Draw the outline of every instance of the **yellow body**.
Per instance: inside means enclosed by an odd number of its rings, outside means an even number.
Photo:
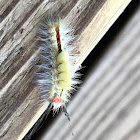
[[[58,73],[58,86],[61,90],[65,91],[70,89],[71,87],[71,81],[70,68],[68,60],[68,56],[67,52],[63,51],[59,53],[57,57],[57,63],[58,69],[57,67]]]
[[[73,72],[77,69],[72,66],[73,62],[73,61],[76,57],[75,48],[71,48],[72,46],[73,40],[74,38],[73,33],[73,29],[71,32],[71,28],[68,27],[67,20],[63,20],[58,17],[56,17],[56,12],[55,12],[51,14],[47,14],[47,17],[43,21],[41,24],[41,28],[39,31],[40,36],[39,38],[39,42],[40,50],[42,58],[42,63],[40,66],[41,73],[39,76],[38,82],[41,87],[41,91],[44,95],[42,97],[50,101],[52,101],[51,102],[53,106],[53,110],[57,111],[60,107],[64,108],[69,101],[70,100],[71,94],[70,94],[79,82],[78,83],[77,77],[78,75]]]

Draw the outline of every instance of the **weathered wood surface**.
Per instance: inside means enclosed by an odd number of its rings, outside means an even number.
[[[38,137],[39,140],[102,140],[140,140],[140,25],[140,8],[130,9],[135,6],[130,6],[129,11],[125,10],[125,15],[121,16],[121,20],[116,21],[120,23],[115,25],[110,31],[112,36],[109,34],[105,35],[104,39],[100,43],[101,45],[98,44],[95,49],[89,57],[92,60],[86,60],[86,63],[90,62],[91,67],[88,72],[89,75],[86,78],[81,88],[76,95],[69,105],[67,109],[70,115],[72,128],[73,128],[74,136],[72,136],[68,122],[66,118],[63,113],[59,116],[49,128],[48,130],[48,126],[40,138]],[[103,47],[107,48],[101,53],[99,59],[96,59],[96,65],[93,55],[100,55],[94,52],[99,49],[97,47]],[[124,22],[123,19],[125,20],[125,26],[122,26]],[[133,13],[130,18],[129,13]],[[108,40],[113,36],[113,40]],[[107,39],[109,43],[105,43]],[[120,32],[116,32],[117,29]]]
[[[32,126],[38,119],[42,113],[47,109],[48,103],[45,105],[40,104],[40,100],[37,86],[35,83],[34,74],[37,69],[35,65],[38,59],[38,50],[36,47],[36,34],[38,27],[37,25],[40,20],[44,14],[47,14],[48,9],[52,9],[52,7],[55,7],[55,10],[69,20],[72,27],[74,27],[76,35],[79,35],[76,41],[79,52],[79,59],[75,60],[75,65],[80,65],[113,23],[123,11],[128,4],[129,4],[131,0],[67,0],[54,0],[56,1],[38,0],[33,1],[31,0],[0,0],[0,139],[5,140],[13,139],[14,140],[18,139],[18,140],[22,139]]]

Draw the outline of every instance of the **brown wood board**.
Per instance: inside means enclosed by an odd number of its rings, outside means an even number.
[[[32,126],[38,119],[45,110],[46,110],[48,103],[44,105],[40,104],[40,96],[38,87],[35,82],[35,73],[37,69],[35,66],[38,60],[38,49],[36,46],[36,36],[38,28],[38,24],[40,21],[43,15],[47,14],[48,10],[54,9],[65,18],[69,20],[69,24],[75,29],[75,35],[78,35],[78,39],[74,41],[77,45],[77,50],[79,50],[79,58],[75,60],[74,65],[79,66],[107,31],[110,27],[123,11],[128,4],[129,4],[131,0],[71,0],[73,1],[65,0],[54,0],[56,1],[38,0],[34,1],[28,0],[13,0],[6,1],[0,0],[0,8],[1,6],[0,15],[0,81],[0,138],[4,140],[11,139],[22,139]]]

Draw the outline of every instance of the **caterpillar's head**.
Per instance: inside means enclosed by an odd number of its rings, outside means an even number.
[[[53,108],[54,110],[58,110],[59,108],[63,106],[63,99],[61,97],[58,97],[54,98],[53,102],[52,105],[53,103]]]

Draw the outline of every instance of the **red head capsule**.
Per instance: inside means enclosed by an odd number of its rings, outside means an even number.
[[[64,101],[60,98],[56,98],[52,101],[57,104],[58,104],[63,102]]]

